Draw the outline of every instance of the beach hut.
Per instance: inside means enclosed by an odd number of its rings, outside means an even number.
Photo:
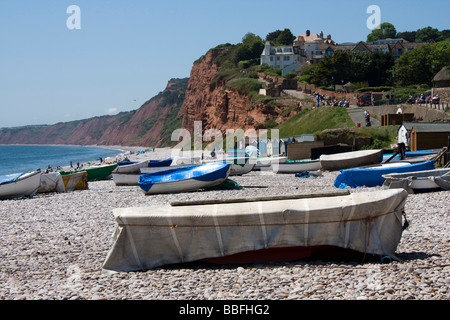
[[[428,149],[437,149],[445,147],[448,145],[448,138],[450,135],[450,123],[415,123],[411,130],[411,151],[414,151]]]
[[[263,139],[265,140],[259,140],[258,147],[260,155],[264,155],[268,154],[267,149],[268,149],[267,146],[267,140]]]

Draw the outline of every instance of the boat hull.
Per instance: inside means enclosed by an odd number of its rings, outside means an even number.
[[[272,169],[274,173],[298,173],[306,171],[313,171],[320,170],[321,168],[321,164],[319,159],[315,159],[317,160],[299,160],[294,162],[290,162],[286,161],[287,162],[277,164],[272,166]]]
[[[62,176],[79,172],[87,172],[87,178],[88,182],[95,181],[105,180],[110,178],[112,176],[112,172],[118,167],[118,164],[110,164],[112,165],[93,166],[85,169],[73,171],[58,171]]]
[[[411,193],[420,193],[437,191],[450,190],[450,168],[446,168],[442,169],[428,170],[414,172],[402,173],[395,173],[383,175],[384,180],[383,189],[398,188],[402,188]]]
[[[57,172],[53,172],[51,173],[47,173],[41,174],[41,177],[40,186],[37,192],[38,193],[59,192],[65,192],[65,189],[61,174]]]
[[[254,169],[256,162],[257,161],[253,158],[247,157],[230,157],[228,156],[223,159],[217,158],[219,159],[216,159],[204,160],[203,163],[224,162],[230,162],[231,164],[230,176],[242,175],[248,173]]]
[[[272,166],[279,165],[277,164],[283,163],[287,160],[287,156],[276,156],[272,157],[258,157],[256,160],[255,166],[254,166],[253,170],[259,170],[266,169]]]
[[[140,169],[143,168],[148,167],[149,163],[149,161],[147,160],[139,162],[125,165],[120,165],[116,167],[113,171],[113,173],[131,173],[140,172]]]
[[[103,265],[103,272],[114,272],[143,271],[164,265],[214,259],[236,262],[249,261],[249,255],[256,254],[259,262],[271,262],[268,255],[264,257],[264,249],[281,248],[288,249],[306,247],[313,251],[319,246],[330,246],[348,249],[364,253],[389,257],[396,259],[395,252],[403,231],[402,214],[408,193],[400,189],[370,191],[370,196],[365,192],[349,193],[345,195],[308,197],[297,199],[275,200],[271,199],[254,201],[221,203],[165,205],[166,206],[118,208],[113,210],[117,226],[113,245],[108,254]]]
[[[211,162],[213,163],[189,166],[185,166],[178,168],[150,173],[140,175],[138,184],[146,195],[166,193],[173,193],[193,191],[218,185],[224,182],[230,174],[231,166],[229,162]]]
[[[8,183],[0,184],[0,199],[10,199],[27,197],[31,197],[35,195],[40,186],[41,172],[39,171],[33,171],[35,172],[26,173],[22,175],[13,181]]]
[[[86,190],[88,189],[88,185],[87,172],[83,171],[79,172],[76,172],[69,174],[62,175],[62,178],[65,189],[66,192],[70,192],[80,190]]]
[[[383,154],[383,150],[362,150],[360,151],[355,151],[335,154],[325,155],[320,156],[321,169],[325,171],[335,171],[339,170],[359,167],[373,164],[377,164],[381,162]]]
[[[392,173],[398,173],[429,170],[434,169],[434,160],[420,163],[413,163],[403,162],[383,164],[376,166],[365,168],[357,168],[345,170],[341,170],[340,174],[336,178],[334,182],[334,186],[341,189],[345,188],[368,187],[382,186],[385,180],[384,175]]]
[[[142,173],[121,173],[113,172],[112,175],[113,180],[116,186],[138,186],[139,177]]]

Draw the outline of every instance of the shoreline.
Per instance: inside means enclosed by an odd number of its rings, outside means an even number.
[[[113,234],[119,229],[113,214],[114,208],[163,206],[175,201],[189,201],[219,199],[250,198],[336,190],[332,184],[338,172],[324,172],[322,176],[315,179],[302,179],[290,174],[276,174],[253,171],[241,176],[233,176],[232,180],[243,186],[243,190],[216,190],[146,196],[138,186],[116,186],[112,179],[89,183],[89,189],[65,193],[40,194],[30,199],[14,200],[2,200],[0,208],[0,218],[5,230],[0,236],[0,300],[243,300],[450,300],[450,225],[446,208],[450,207],[449,191],[409,195],[404,210],[410,226],[403,232],[396,252],[401,261],[380,264],[379,260],[343,259],[337,258],[305,259],[288,262],[235,265],[214,265],[202,263],[192,263],[166,266],[145,271],[104,275],[102,266],[114,241]],[[349,191],[368,193],[382,188],[353,188]]]

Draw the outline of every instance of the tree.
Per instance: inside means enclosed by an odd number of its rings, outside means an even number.
[[[275,41],[281,32],[281,30],[278,30],[271,32],[266,35],[265,41],[275,42]]]
[[[428,42],[433,41],[437,42],[443,40],[442,34],[436,29],[429,26],[428,27],[417,30],[416,37],[416,41],[419,42]]]
[[[395,28],[391,23],[386,22],[380,24],[379,28],[374,29],[367,37],[367,42],[372,42],[378,40],[390,38],[396,38],[397,36],[397,32]]]
[[[351,75],[351,63],[350,54],[346,51],[335,51],[332,56],[328,56],[319,62],[317,66],[311,76],[310,81],[313,84],[317,86],[328,86],[334,83],[338,83],[350,81]]]
[[[410,42],[415,42],[416,40],[416,31],[406,31],[404,32],[399,32],[397,35],[398,38],[402,38]]]
[[[249,32],[249,33],[245,34],[243,38],[242,37],[242,42],[236,50],[234,58],[234,62],[237,63],[248,60],[256,59],[260,58],[260,56],[264,48],[264,44],[262,40],[259,36]]]
[[[282,30],[276,39],[276,41],[275,39],[276,44],[285,45],[291,45],[295,37],[290,30],[291,29],[286,28],[283,31]]]
[[[447,30],[442,30],[441,33],[443,40],[448,41],[450,41],[450,30],[446,29]]]
[[[370,86],[381,86],[385,85],[389,82],[392,77],[392,69],[395,64],[395,60],[394,56],[390,53],[386,52],[387,53],[381,52],[376,52],[371,54],[370,64],[369,66],[369,70],[367,74],[367,79]]]
[[[367,80],[371,65],[371,52],[352,51],[348,53],[350,61],[349,73],[349,77],[346,81],[357,82],[362,82]]]
[[[401,85],[424,84],[431,85],[432,79],[436,73],[440,71],[445,66],[450,66],[450,41],[443,41],[432,44],[426,44],[420,47],[405,53],[396,61],[394,68],[394,72],[396,79],[399,83]]]

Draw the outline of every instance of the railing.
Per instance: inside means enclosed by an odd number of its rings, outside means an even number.
[[[410,105],[415,105],[433,109],[445,111],[444,110],[449,107],[449,103],[445,102],[436,103],[432,102],[424,103],[418,103],[414,102],[414,103]],[[379,100],[374,103],[375,106],[382,105],[390,105],[407,104],[411,104],[407,102],[408,98],[396,98],[394,99],[385,99]]]

